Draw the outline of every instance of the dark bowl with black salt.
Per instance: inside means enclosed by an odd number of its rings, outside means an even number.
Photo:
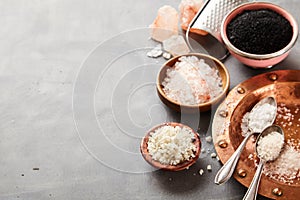
[[[269,68],[275,65],[285,59],[298,38],[298,26],[296,21],[290,13],[277,5],[265,2],[253,2],[240,5],[227,14],[224,19],[221,26],[221,36],[223,41],[230,53],[245,65],[255,68]]]

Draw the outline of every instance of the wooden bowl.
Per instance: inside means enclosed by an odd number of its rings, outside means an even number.
[[[184,55],[178,56],[171,59],[164,64],[158,73],[156,86],[158,94],[159,97],[164,104],[170,108],[178,112],[187,113],[194,113],[207,111],[211,109],[212,105],[214,105],[220,102],[226,95],[228,91],[229,87],[229,81],[230,79],[228,71],[222,62],[215,58],[211,56],[205,54],[195,53],[190,53]],[[207,64],[211,66],[215,66],[218,70],[222,80],[223,87],[223,91],[220,95],[213,99],[207,102],[195,105],[189,105],[181,104],[178,102],[166,96],[165,92],[163,91],[163,87],[162,83],[166,75],[166,71],[171,68],[175,66],[175,64],[181,56],[195,56],[199,59],[203,59]]]
[[[197,132],[196,132],[191,128],[187,126],[180,123],[172,122],[168,122],[170,123],[164,123],[154,127],[152,129],[147,132],[146,136],[142,139],[140,147],[140,150],[144,159],[151,165],[156,168],[157,168],[170,171],[178,171],[186,169],[195,163],[199,157],[201,149],[201,143],[200,138]],[[182,162],[176,165],[167,165],[160,163],[160,162],[153,159],[148,150],[148,141],[151,133],[155,131],[157,129],[164,126],[173,126],[173,127],[177,126],[181,127],[185,127],[191,130],[195,137],[195,141],[193,142],[196,146],[195,157],[190,159],[190,160]]]

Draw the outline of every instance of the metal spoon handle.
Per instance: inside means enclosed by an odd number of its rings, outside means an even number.
[[[250,185],[243,199],[244,200],[255,200],[256,198],[259,186],[259,184],[262,172],[263,167],[265,162],[261,160],[257,168],[256,172]]]
[[[236,165],[243,150],[248,140],[253,134],[254,133],[249,133],[244,139],[236,150],[229,159],[217,173],[214,180],[216,184],[222,184],[228,181],[232,175],[235,169]]]

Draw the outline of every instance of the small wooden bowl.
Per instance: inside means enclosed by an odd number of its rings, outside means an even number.
[[[175,57],[166,62],[162,67],[159,72],[157,78],[156,86],[158,94],[159,97],[164,104],[170,108],[178,112],[187,113],[194,113],[207,111],[211,109],[212,105],[214,105],[220,102],[226,95],[228,91],[229,87],[229,81],[230,79],[228,71],[222,62],[215,58],[211,56],[205,54],[195,53],[190,53],[188,54],[187,54]],[[166,95],[163,90],[163,86],[162,83],[166,75],[167,69],[169,69],[175,66],[175,64],[181,56],[195,56],[199,59],[203,59],[207,64],[211,66],[215,66],[218,70],[222,80],[223,87],[223,91],[220,95],[213,99],[205,103],[203,103],[195,105],[189,105],[181,104],[166,96]]]
[[[200,138],[197,132],[196,132],[191,128],[187,126],[180,123],[172,122],[168,122],[170,123],[164,123],[154,127],[150,130],[147,132],[146,136],[142,139],[140,147],[140,150],[144,159],[151,165],[154,167],[165,170],[172,171],[178,171],[183,170],[187,168],[195,163],[199,157],[201,148],[201,143]],[[160,162],[153,159],[148,150],[148,142],[150,135],[150,133],[154,132],[155,130],[164,126],[171,126],[175,127],[176,126],[189,128],[193,133],[195,137],[195,139],[194,143],[196,146],[195,157],[190,159],[190,160],[182,162],[176,165],[167,165],[160,163]]]

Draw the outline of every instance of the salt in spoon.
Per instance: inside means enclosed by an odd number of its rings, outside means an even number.
[[[255,144],[255,151],[257,156],[260,160],[259,164],[257,167],[257,169],[252,181],[243,199],[244,200],[255,200],[256,198],[263,167],[266,162],[270,162],[276,160],[278,156],[279,156],[284,144],[284,133],[280,126],[274,125],[271,126],[267,127],[257,138],[257,140]],[[280,137],[280,142],[276,142],[276,144],[271,144],[274,146],[279,147],[271,153],[271,156],[269,152],[265,155],[264,156],[264,152],[269,151],[268,147],[267,146],[263,146],[264,142],[262,141],[264,137],[272,133],[276,133],[277,135],[273,135],[272,137]],[[266,140],[267,140],[271,138],[267,138]],[[277,134],[278,132],[280,135]]]
[[[264,124],[264,127],[260,130],[254,127],[249,126],[250,131],[243,140],[239,146],[229,159],[217,173],[214,181],[217,185],[222,184],[228,181],[232,175],[234,171],[240,156],[249,138],[255,133],[261,132],[262,131],[267,127],[273,124],[275,120],[277,112],[277,105],[276,101],[274,97],[266,97],[261,100],[254,106],[250,112],[250,116],[260,105],[267,103],[273,106],[275,106],[276,110],[275,109],[274,116],[270,119],[269,123]],[[250,124],[250,123],[251,122],[247,123]]]

